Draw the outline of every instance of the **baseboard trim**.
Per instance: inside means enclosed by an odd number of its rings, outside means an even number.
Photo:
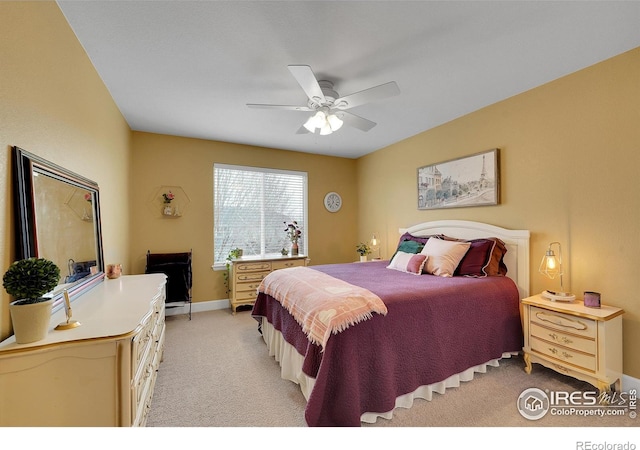
[[[624,392],[628,392],[633,389],[635,388],[636,392],[640,391],[640,379],[636,378],[626,375],[622,374],[621,385],[621,390]]]
[[[221,299],[219,300],[213,300],[209,301],[192,303],[192,313],[210,311],[230,308],[230,304],[229,299]],[[623,392],[629,392],[632,388],[640,392],[640,379],[623,374],[622,377],[621,384]],[[189,311],[188,306],[176,307],[166,309],[166,316],[175,315],[188,314]]]
[[[192,313],[202,312],[216,310],[225,309],[230,308],[230,303],[228,299],[222,299],[220,300],[214,300],[202,302],[195,302],[191,304],[191,308]],[[188,304],[183,306],[173,307],[165,309],[165,315],[170,316],[188,314],[189,310]]]

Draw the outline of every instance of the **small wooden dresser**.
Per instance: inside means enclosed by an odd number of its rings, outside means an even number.
[[[530,373],[532,369],[532,363],[539,363],[558,372],[590,383],[602,391],[610,390],[610,385],[615,384],[616,391],[620,391],[622,371],[622,309],[604,305],[599,308],[585,307],[582,301],[575,300],[569,303],[551,301],[539,295],[522,299],[524,332],[524,358],[526,365],[525,372]]]
[[[274,270],[307,265],[308,261],[306,255],[299,255],[297,256],[271,256],[267,257],[253,256],[248,256],[231,260],[229,277],[230,291],[230,303],[232,314],[235,314],[238,306],[243,305],[252,305],[256,302],[257,290],[263,278]]]
[[[53,313],[48,334],[43,340],[27,344],[17,344],[13,336],[0,343],[0,426],[92,426],[144,426],[152,398],[157,372],[164,348],[166,275],[162,274],[124,276],[104,281],[72,302],[73,319],[81,322],[81,327],[56,332],[53,327],[66,320],[64,309]]]

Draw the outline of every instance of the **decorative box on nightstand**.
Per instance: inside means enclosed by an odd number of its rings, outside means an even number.
[[[522,299],[523,311],[525,372],[531,373],[533,363],[539,363],[558,372],[587,382],[595,386],[601,391],[609,391],[614,384],[616,392],[621,390],[622,366],[622,309],[606,305],[596,308],[585,307],[582,301],[564,302],[555,302],[538,295]]]

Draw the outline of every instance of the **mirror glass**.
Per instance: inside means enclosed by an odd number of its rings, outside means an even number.
[[[16,179],[16,216],[18,220],[17,235],[18,259],[34,256],[51,260],[59,267],[61,275],[60,283],[49,295],[54,297],[54,311],[63,306],[63,291],[67,289],[72,300],[86,290],[104,279],[104,268],[100,222],[99,195],[98,185],[90,180],[16,147],[14,153],[15,158],[14,162]]]

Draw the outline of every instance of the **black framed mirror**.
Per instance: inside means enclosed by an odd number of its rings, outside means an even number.
[[[66,289],[72,300],[104,279],[105,271],[103,254],[98,184],[91,180],[17,147],[13,147],[14,205],[16,223],[16,244],[17,258],[39,257],[51,260],[59,267],[61,275],[59,284],[49,295],[54,298],[54,311],[62,307],[64,302],[63,293]]]

